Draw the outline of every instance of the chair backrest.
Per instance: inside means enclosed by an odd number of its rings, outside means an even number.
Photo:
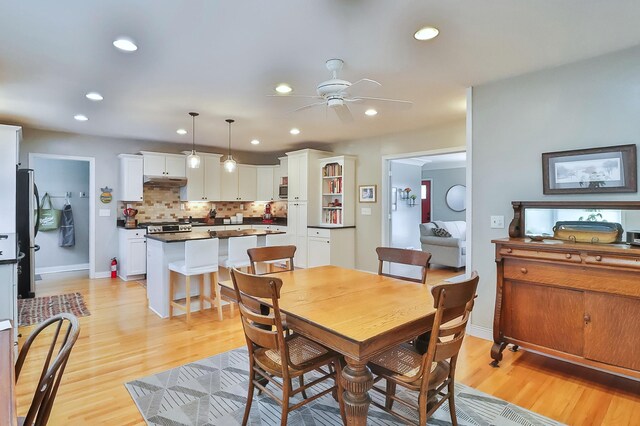
[[[288,350],[284,340],[284,330],[278,301],[283,280],[269,276],[258,276],[244,273],[234,268],[230,271],[238,303],[240,315],[250,355],[253,359],[253,351],[258,347],[276,350],[280,353],[282,366],[288,365]],[[268,313],[261,313],[259,304],[256,304],[255,298],[270,299],[272,308]],[[287,372],[288,368],[283,368],[283,373]]]
[[[20,351],[15,367],[15,376],[17,381],[31,345],[42,331],[50,327],[55,327],[52,343],[49,348],[33,399],[23,424],[28,425],[46,425],[71,351],[78,337],[80,329],[77,318],[71,314],[61,313],[42,322],[28,337]],[[55,354],[55,347],[59,348]]]
[[[293,270],[293,260],[296,250],[296,246],[292,245],[280,246],[262,247],[252,248],[247,251],[251,264],[251,273],[256,275],[256,263],[269,261],[284,260],[288,260],[288,270]]]
[[[286,233],[281,234],[266,234],[265,245],[268,246],[283,246],[291,244],[291,235]]]
[[[382,275],[414,282],[426,283],[427,272],[429,263],[431,257],[431,253],[417,250],[404,249],[387,247],[378,247],[376,250],[379,260],[378,275]],[[417,266],[421,268],[421,279],[419,279],[383,273],[383,263],[386,262]]]
[[[228,258],[229,262],[232,267],[238,267],[249,266],[250,262],[248,257],[247,250],[251,248],[257,247],[257,236],[253,235],[253,236],[234,237],[228,239]]]
[[[219,248],[219,241],[216,237],[211,239],[195,240],[185,242],[185,265],[186,269],[192,269],[211,266],[218,266]]]
[[[434,300],[434,305],[436,312],[430,338],[428,349],[423,358],[422,371],[430,371],[431,363],[450,359],[450,377],[453,377],[458,354],[464,338],[466,326],[473,308],[479,277],[475,270],[469,279],[460,282],[436,285],[431,290]],[[428,374],[424,374],[422,385],[425,389],[428,385]]]

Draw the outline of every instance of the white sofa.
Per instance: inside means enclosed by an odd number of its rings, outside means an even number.
[[[466,221],[435,221],[432,222],[420,224],[420,238],[422,250],[433,254],[430,263],[448,266],[456,268],[461,268],[465,266],[466,258]],[[446,229],[451,235],[451,237],[441,237],[434,235],[432,230],[437,226],[437,227]]]

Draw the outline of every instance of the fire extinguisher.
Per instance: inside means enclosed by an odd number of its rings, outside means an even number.
[[[115,279],[116,277],[117,279],[117,267],[118,263],[116,258],[115,257],[111,259],[111,278]]]

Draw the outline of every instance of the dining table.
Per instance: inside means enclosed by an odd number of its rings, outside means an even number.
[[[366,425],[370,400],[369,391],[373,385],[373,376],[367,364],[372,357],[413,338],[431,329],[435,314],[434,302],[428,286],[372,273],[333,266],[323,266],[269,274],[283,281],[279,302],[280,311],[285,314],[288,328],[343,355],[346,363],[342,371],[345,410],[348,425]],[[220,282],[221,294],[232,301],[237,301],[232,281]],[[260,304],[271,305],[270,301],[266,299],[256,299]]]

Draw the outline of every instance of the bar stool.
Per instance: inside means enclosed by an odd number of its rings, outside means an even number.
[[[257,247],[257,236],[253,235],[254,236],[232,237],[228,239],[228,249],[227,256],[219,256],[219,265],[229,270],[229,274],[231,274],[231,269],[235,268],[240,269],[245,268],[249,268],[251,263],[247,251],[248,249]],[[234,318],[234,304],[230,302],[229,304],[230,308],[230,316]]]
[[[212,239],[185,241],[185,259],[175,262],[169,263],[169,318],[173,318],[173,309],[176,308],[186,311],[186,318],[187,328],[190,328],[191,310],[191,277],[201,275],[199,286],[199,295],[200,311],[203,312],[205,299],[211,304],[211,308],[216,308],[218,312],[218,320],[223,321],[220,291],[218,284],[218,262],[219,240],[216,238]],[[185,292],[185,305],[174,302],[175,280],[174,273],[177,273],[185,276],[186,287]],[[210,282],[210,294],[208,297],[204,291],[204,280],[208,275]]]
[[[291,234],[266,234],[265,245],[266,247],[285,246],[291,245]],[[264,261],[267,267],[267,273],[271,273],[274,272],[274,265],[280,265],[286,270],[293,270],[294,268],[293,263],[289,257],[284,257],[280,259],[275,259]],[[251,266],[255,268],[255,264]]]

